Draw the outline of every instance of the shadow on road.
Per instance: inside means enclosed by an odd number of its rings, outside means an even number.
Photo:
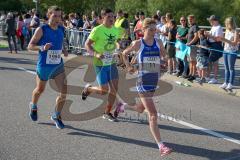
[[[167,144],[174,149],[174,152],[183,154],[187,155],[191,155],[199,157],[204,157],[209,159],[210,160],[218,160],[223,159],[223,160],[230,157],[240,156],[240,150],[238,149],[231,150],[230,152],[223,152],[214,150],[210,150],[205,148],[201,148],[173,143],[165,143]],[[83,129],[75,128],[71,126],[66,126],[67,129],[74,130],[74,132],[67,133],[68,135],[81,136],[99,138],[114,141],[132,144],[151,148],[158,149],[156,144],[155,143],[138,140],[119,136],[101,132],[88,130]],[[54,124],[48,123],[37,123],[41,125],[55,126]],[[171,128],[174,129],[172,128],[177,129],[176,127]]]

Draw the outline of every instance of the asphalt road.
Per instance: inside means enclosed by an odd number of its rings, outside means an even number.
[[[39,122],[31,122],[28,116],[28,104],[31,99],[31,93],[35,85],[35,76],[34,74],[37,57],[34,53],[25,53],[21,52],[17,56],[0,51],[0,80],[1,84],[0,95],[0,160],[7,160],[80,160],[154,160],[158,159],[175,160],[240,160],[240,116],[239,107],[240,102],[239,97],[235,97],[218,93],[211,92],[207,90],[178,86],[171,82],[172,90],[164,95],[154,97],[155,104],[162,117],[160,117],[158,122],[162,138],[167,144],[173,148],[175,152],[165,158],[161,158],[156,145],[150,133],[146,117],[146,113],[139,115],[132,111],[127,111],[120,116],[119,122],[115,123],[104,120],[100,117],[85,121],[65,121],[66,128],[62,130],[57,130],[51,121],[50,116],[53,111],[55,100],[57,93],[48,85],[39,102]],[[97,107],[103,100],[94,98],[88,98],[87,101],[82,101],[79,95],[68,95],[68,99],[73,101],[70,111],[75,114],[87,112]],[[82,79],[86,71],[86,66],[82,67],[77,67],[68,77],[68,84],[79,86],[83,86],[87,83]],[[119,86],[125,86],[121,81]],[[173,121],[171,117],[178,119]]]

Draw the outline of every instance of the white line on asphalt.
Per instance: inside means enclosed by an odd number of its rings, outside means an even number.
[[[229,141],[240,145],[240,141],[231,137],[218,133],[208,129],[197,126],[193,124],[191,124],[187,122],[185,122],[181,120],[176,119],[172,117],[168,116],[158,113],[158,117],[169,120],[182,125],[185,126],[201,131],[209,134],[223,139]]]
[[[29,70],[26,69],[21,67],[17,67],[18,69],[26,72],[31,74],[36,75],[36,72]]]
[[[192,128],[196,130],[198,130],[206,133],[223,139],[240,145],[240,141],[231,137],[218,133],[208,129],[197,126],[193,124],[187,123],[189,122],[184,122],[184,121],[176,119],[172,117],[168,116],[158,113],[158,117],[169,120],[182,125],[185,126]],[[32,71],[26,69],[21,67],[17,67],[17,68],[26,72],[32,74],[36,75],[36,72]],[[122,99],[118,96],[117,96],[119,100]]]

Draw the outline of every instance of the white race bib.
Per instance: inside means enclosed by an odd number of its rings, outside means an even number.
[[[160,57],[158,56],[152,56],[150,57],[143,57],[143,65],[142,63],[143,67],[143,71],[152,72],[159,72],[160,70]]]
[[[106,52],[103,54],[104,56],[103,60],[102,58],[103,65],[111,65],[113,61],[113,57],[114,55],[112,53]]]
[[[60,64],[61,62],[61,56],[62,50],[48,50],[47,53],[46,64]]]

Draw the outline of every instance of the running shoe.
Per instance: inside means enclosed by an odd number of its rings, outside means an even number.
[[[89,94],[87,91],[88,88],[91,87],[91,84],[87,83],[89,84],[86,84],[82,92],[82,100],[86,100],[86,99]]]
[[[61,118],[61,116],[59,116],[57,117],[52,115],[51,118],[52,122],[53,120],[55,124],[58,129],[63,129],[65,126],[62,121]]]
[[[229,83],[226,88],[228,90],[232,90],[233,89],[233,85],[230,83]]]
[[[37,121],[38,119],[37,108],[35,109],[36,108],[33,109],[31,104],[29,104],[29,109],[30,109],[29,113],[29,117],[30,117],[32,121]]]
[[[114,112],[114,117],[117,118],[119,114],[119,113],[123,113],[125,109],[125,104],[124,104],[120,102],[116,105],[116,108]]]
[[[117,119],[111,114],[113,113],[107,113],[109,114],[104,113],[102,117],[102,118],[112,122],[117,122]]]
[[[159,150],[160,152],[160,156],[164,156],[170,154],[173,150],[172,149],[168,147],[163,144],[162,144]]]
[[[228,87],[227,83],[223,83],[223,84],[219,86],[219,88],[226,89],[227,85]]]
[[[218,82],[218,80],[214,78],[213,78],[207,83],[212,84],[217,84]]]
[[[188,81],[192,81],[196,79],[195,78],[194,76],[190,76],[188,79]]]

